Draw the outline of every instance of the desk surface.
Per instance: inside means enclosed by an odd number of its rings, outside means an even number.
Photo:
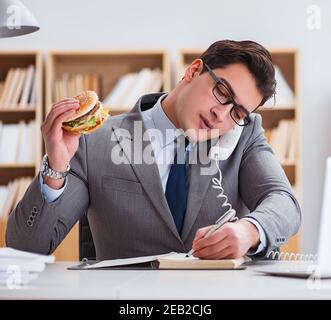
[[[249,299],[331,299],[331,280],[320,280],[312,289],[306,279],[301,279],[267,276],[255,272],[257,265],[248,266],[245,270],[219,270],[215,271],[207,270],[183,271],[175,270],[101,270],[79,271],[67,270],[67,267],[78,263],[72,262],[58,262],[47,266],[46,270],[39,275],[38,279],[34,280],[29,284],[18,289],[9,289],[5,286],[0,286],[0,299],[137,299]]]

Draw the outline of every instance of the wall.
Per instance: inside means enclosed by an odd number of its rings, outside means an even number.
[[[330,65],[331,49],[330,33],[331,29],[331,2],[326,0],[265,1],[261,0],[240,1],[208,0],[201,1],[191,0],[169,0],[165,1],[149,0],[132,1],[98,0],[91,1],[73,0],[23,0],[39,21],[41,30],[37,33],[17,38],[0,40],[0,49],[26,48],[37,49],[44,51],[52,49],[100,49],[123,48],[166,48],[170,53],[173,71],[175,71],[178,49],[189,47],[206,47],[213,41],[226,38],[239,40],[244,39],[252,39],[270,47],[297,47],[300,51],[300,80],[302,115],[304,228],[302,242],[304,251],[308,252],[316,250],[317,237],[326,157],[331,154],[331,127],[330,123],[331,115]],[[310,30],[307,25],[307,9],[308,5],[318,5],[321,10],[321,28],[317,30]]]

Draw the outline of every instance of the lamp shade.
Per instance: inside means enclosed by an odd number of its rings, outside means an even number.
[[[20,1],[16,0],[0,0],[0,38],[13,37],[22,35],[34,32],[40,29],[36,20],[32,14]]]

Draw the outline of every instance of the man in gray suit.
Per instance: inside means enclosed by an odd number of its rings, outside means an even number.
[[[273,95],[275,89],[274,70],[269,52],[259,44],[249,41],[216,41],[197,59],[188,66],[182,79],[169,94],[151,94],[141,97],[132,110],[125,114],[109,118],[102,128],[89,135],[73,135],[63,131],[61,124],[72,115],[78,106],[74,99],[66,99],[53,105],[41,128],[47,154],[48,167],[59,173],[54,177],[47,176],[44,171],[36,176],[22,199],[9,217],[6,236],[7,245],[18,249],[47,254],[52,253],[79,219],[86,214],[88,218],[94,241],[97,259],[113,259],[166,253],[171,251],[186,252],[193,248],[195,256],[206,259],[236,258],[246,254],[263,256],[269,251],[285,243],[289,237],[297,232],[301,220],[300,209],[286,177],[265,138],[260,115],[251,113]],[[206,154],[196,158],[196,163],[186,162],[198,150],[209,150],[219,139],[236,126],[244,127],[238,142],[228,159],[217,162],[223,175],[222,186],[239,219],[235,222],[227,223],[208,237],[203,237],[211,226],[229,207],[223,206],[224,198],[218,198],[220,191],[212,187],[212,179],[217,176],[215,161],[210,160]],[[190,143],[184,147],[184,165],[177,163],[183,132]],[[146,153],[151,157],[155,161],[146,161]],[[153,129],[162,134],[153,137]],[[202,174],[203,169],[210,169],[209,174]],[[70,174],[66,176],[69,162],[71,169]],[[168,130],[172,130],[173,136],[166,135]],[[161,157],[175,162],[160,161]],[[203,139],[200,131],[206,133]]]

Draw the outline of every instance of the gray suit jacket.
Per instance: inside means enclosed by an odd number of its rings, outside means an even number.
[[[156,164],[116,164],[111,161],[112,148],[120,148],[128,155],[135,141],[119,138],[118,131],[127,130],[133,138],[133,122],[141,119],[141,112],[153,106],[161,94],[151,94],[142,97],[130,113],[109,118],[104,126],[91,135],[82,135],[79,148],[71,162],[71,167],[81,178],[69,174],[65,192],[55,201],[49,204],[45,201],[41,192],[37,175],[22,199],[11,213],[8,222],[6,236],[7,245],[18,249],[48,254],[53,252],[74,225],[83,215],[87,214],[95,245],[97,259],[113,259],[165,253],[170,251],[185,252],[190,250],[196,231],[200,228],[214,223],[224,211],[221,200],[217,198],[218,190],[212,188],[212,175],[200,175],[200,169],[211,164],[204,165],[199,162],[189,166],[189,184],[187,208],[181,237],[178,233],[166,200]],[[236,149],[227,160],[218,162],[223,174],[223,185],[225,192],[239,217],[247,216],[256,219],[266,232],[269,250],[281,245],[298,230],[301,221],[300,208],[292,192],[288,181],[280,165],[266,141],[261,124],[261,117],[257,114],[251,116],[252,122],[244,128]],[[32,213],[32,223],[27,223]],[[144,141],[143,148],[150,142]],[[217,140],[203,143],[211,144]]]

